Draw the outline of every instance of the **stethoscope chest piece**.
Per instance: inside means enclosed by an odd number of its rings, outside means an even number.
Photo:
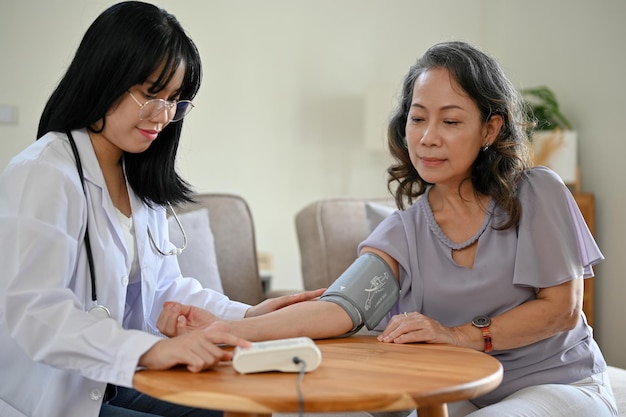
[[[109,311],[107,307],[103,306],[104,305],[94,304],[88,311],[88,313],[97,318],[102,319],[106,319],[111,317],[110,311]]]

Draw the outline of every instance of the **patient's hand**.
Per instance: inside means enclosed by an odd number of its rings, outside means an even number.
[[[325,288],[320,289],[271,298],[267,299],[256,305],[249,308],[246,312],[245,316],[246,318],[258,316],[280,309],[284,307],[304,301],[308,301],[316,299],[324,293]]]
[[[167,336],[172,337],[186,333],[194,330],[203,329],[218,321],[217,317],[202,308],[189,305],[186,305],[175,302],[166,302],[160,315],[157,322],[157,327],[161,333]]]

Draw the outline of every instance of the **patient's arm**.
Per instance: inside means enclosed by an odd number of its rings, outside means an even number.
[[[157,324],[158,329],[164,334],[171,337],[201,328],[227,332],[251,341],[258,341],[303,336],[307,336],[314,339],[328,338],[343,335],[352,329],[353,325],[352,321],[348,314],[338,305],[330,302],[316,300],[314,301],[303,301],[263,315],[234,321],[226,321],[220,320],[207,311],[201,308],[172,302],[165,305]]]
[[[190,329],[205,328],[218,331],[225,331],[250,341],[256,341],[305,336],[315,339],[335,337],[344,335],[359,328],[367,317],[362,317],[361,312],[351,315],[341,306],[335,302],[307,299],[307,297],[316,297],[321,294],[309,291],[296,300],[294,304],[284,300],[276,305],[271,304],[276,310],[268,312],[271,308],[259,309],[266,313],[256,316],[234,321],[224,321],[199,308],[177,304],[166,304],[156,326],[162,333],[171,336],[185,332]],[[363,289],[367,292],[373,276],[378,277],[382,270],[398,279],[398,263],[384,252],[371,248],[364,248],[361,253],[372,252],[385,262],[388,268],[381,268],[375,265],[357,269],[358,272],[352,272],[352,266],[362,263],[363,259],[358,259],[337,280],[341,281],[345,274],[350,281],[360,283],[356,290],[357,294]]]
[[[212,325],[211,329],[227,331],[251,341],[255,341],[304,336],[314,339],[320,339],[340,336],[345,334],[353,328],[353,322],[349,315],[337,304],[321,300],[298,303],[264,315],[243,320],[227,322],[217,322]]]

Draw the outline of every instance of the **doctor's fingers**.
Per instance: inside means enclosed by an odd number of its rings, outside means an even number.
[[[181,317],[181,311],[179,303],[166,303],[157,320],[156,326],[159,331],[163,334],[170,337],[176,336],[180,325],[179,321],[179,317]]]
[[[157,328],[164,334],[171,337],[187,333],[189,331],[202,329],[217,321],[216,317],[207,311],[198,307],[179,304],[171,304],[167,303],[164,307],[157,321]]]
[[[213,366],[224,358],[228,358],[228,353],[209,341],[209,340],[198,332],[194,332],[187,335],[159,341],[147,352],[142,357],[139,364],[148,368],[157,370],[170,368],[177,365],[183,365],[193,372],[200,372]],[[192,333],[198,333],[196,336]]]
[[[217,344],[222,344],[226,345],[243,347],[247,347],[251,346],[251,342],[233,334],[228,332],[211,329],[199,331],[211,342]]]
[[[218,363],[219,361],[232,359],[232,353],[222,349],[216,343],[245,347],[249,346],[250,342],[244,340],[231,334],[214,332],[212,333],[200,331],[195,331],[179,338],[184,340],[186,355],[184,362],[191,372],[199,372],[207,369]]]
[[[212,344],[205,345],[203,344],[189,344],[187,346],[188,350],[185,355],[184,362],[187,368],[191,372],[200,372],[208,369],[212,367],[222,360],[227,360],[231,359],[228,353],[217,346]]]

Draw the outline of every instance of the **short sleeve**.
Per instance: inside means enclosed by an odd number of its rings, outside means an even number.
[[[402,269],[410,270],[409,262],[411,250],[408,243],[415,240],[415,237],[408,236],[413,232],[410,228],[407,228],[402,220],[400,211],[395,211],[390,215],[383,219],[367,238],[358,246],[359,254],[363,247],[372,247],[386,253],[397,261]]]
[[[420,227],[417,223],[417,207],[414,205],[405,211],[395,211],[381,221],[375,229],[359,246],[359,252],[364,247],[372,247],[386,253],[398,262],[400,278],[400,298],[398,302],[392,309],[386,318],[381,321],[376,329],[381,331],[385,327],[390,317],[395,314],[399,314],[401,305],[404,311],[421,311],[423,300],[423,281],[419,278],[417,260],[417,231]]]
[[[593,276],[593,266],[604,259],[572,195],[559,177],[552,171],[543,167],[536,167],[529,171],[527,178],[520,184],[519,195],[522,206],[522,216],[518,229],[518,241],[514,277],[514,284],[534,286],[538,289],[557,285],[567,281],[583,277],[588,278]]]

